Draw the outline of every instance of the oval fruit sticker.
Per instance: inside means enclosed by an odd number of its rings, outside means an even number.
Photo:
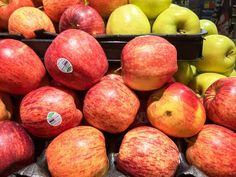
[[[62,119],[61,115],[56,112],[49,112],[47,116],[47,121],[49,125],[53,126],[57,126],[61,124],[62,123]]]
[[[64,73],[72,73],[73,71],[73,67],[69,60],[68,60],[64,58],[59,58],[57,61],[57,66],[60,71]]]

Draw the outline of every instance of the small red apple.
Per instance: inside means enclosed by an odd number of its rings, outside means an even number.
[[[84,116],[87,122],[93,126],[101,130],[111,133],[119,133],[125,131],[131,124],[134,120],[140,105],[139,101],[136,95],[126,86],[118,80],[106,79],[101,81],[91,88],[88,91],[85,96],[83,110]]]
[[[17,9],[21,7],[30,6],[32,6],[33,7],[34,5],[32,1],[33,0],[0,0],[0,29],[8,29],[8,21],[11,14]]]
[[[38,137],[49,138],[54,137],[64,131],[68,129],[76,126],[80,123],[82,118],[82,114],[80,110],[76,108],[76,98],[75,94],[71,91],[62,88],[56,87],[44,86],[33,91],[27,94],[23,99],[20,105],[20,117],[22,125],[32,134]]]
[[[224,78],[220,79],[215,82],[209,87],[205,93],[204,98],[204,103],[208,119],[209,118],[210,119],[215,123],[224,126],[233,130],[236,131],[236,77],[232,77],[228,78]]]
[[[89,88],[99,81],[104,75],[107,71],[108,67],[108,62],[105,54],[101,45],[97,42],[95,38],[87,33],[81,30],[75,29],[69,29],[59,34],[53,41],[47,50],[44,58],[46,67],[49,73],[53,78],[56,81],[70,88],[77,90],[85,90]]]
[[[165,133],[170,136],[177,137],[190,137],[198,133],[202,128],[205,122],[206,118],[204,106],[194,92],[189,88],[183,84],[176,82],[167,87],[164,91],[162,95],[159,100],[153,102],[148,106],[147,111],[148,118],[152,125]]]
[[[0,176],[2,177],[6,177],[12,173],[28,165],[33,162],[34,158],[34,145],[30,137],[22,127],[17,123],[12,121],[6,121],[0,121],[0,158],[1,156],[0,165]]]
[[[180,162],[179,159],[179,152],[177,147],[173,141],[167,136],[156,128],[145,126],[135,128],[129,131],[124,137],[121,144],[118,155],[117,162],[118,169],[127,174],[131,176],[137,177],[146,176],[150,177],[165,176],[174,176],[175,173]]]
[[[186,153],[187,161],[192,165],[194,165],[204,172],[210,177],[235,177],[236,175],[236,137],[236,133],[224,127],[212,124],[207,124],[209,125],[204,125],[203,129],[199,133],[199,134],[194,137],[190,139]]]
[[[25,44],[19,41],[12,39],[4,39],[0,41],[0,63],[1,61],[0,70],[0,89],[1,91],[13,94],[25,94],[38,87],[41,81],[44,77],[46,73],[44,66],[41,60],[32,49]]]
[[[92,127],[88,126],[79,126],[68,130],[64,132],[58,136],[51,142],[46,150],[46,156],[48,167],[50,172],[53,177],[89,177],[93,176],[100,177],[105,176],[109,166],[108,159],[106,154],[105,139],[102,133],[98,130]]]
[[[67,8],[63,13],[60,19],[59,26],[59,32],[61,32],[67,29],[79,29],[84,31],[92,35],[103,34],[105,33],[105,25],[103,20],[99,13],[94,9],[91,7],[87,5],[79,4],[81,5],[74,5]]]
[[[121,58],[122,72],[122,76],[125,83],[126,84],[133,89],[141,91],[155,90],[161,87],[171,79],[173,75],[177,70],[177,52],[175,47],[165,39],[161,37],[148,35],[149,36],[143,36],[137,37],[128,42],[124,47],[122,51]]]

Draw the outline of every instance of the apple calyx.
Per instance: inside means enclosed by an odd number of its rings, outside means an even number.
[[[167,111],[164,112],[164,116],[166,116],[171,117],[172,115],[172,111],[167,110]]]
[[[3,6],[4,6],[4,4],[9,4],[9,1],[11,0],[1,0],[3,4],[3,5],[0,5],[0,7]]]

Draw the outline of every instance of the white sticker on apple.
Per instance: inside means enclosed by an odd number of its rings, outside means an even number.
[[[60,71],[64,73],[72,73],[73,71],[73,67],[69,60],[68,60],[64,58],[59,58],[57,61],[57,66]]]
[[[62,123],[62,119],[61,115],[56,112],[49,112],[47,116],[47,121],[49,125],[53,126],[57,126],[61,124]]]

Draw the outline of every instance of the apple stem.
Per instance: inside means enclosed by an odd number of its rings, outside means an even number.
[[[120,67],[114,71],[114,73],[118,73],[122,68],[123,67]]]
[[[43,6],[39,6],[38,8],[39,10],[43,10]]]
[[[89,4],[88,0],[84,0],[84,4],[86,5],[90,5]]]

